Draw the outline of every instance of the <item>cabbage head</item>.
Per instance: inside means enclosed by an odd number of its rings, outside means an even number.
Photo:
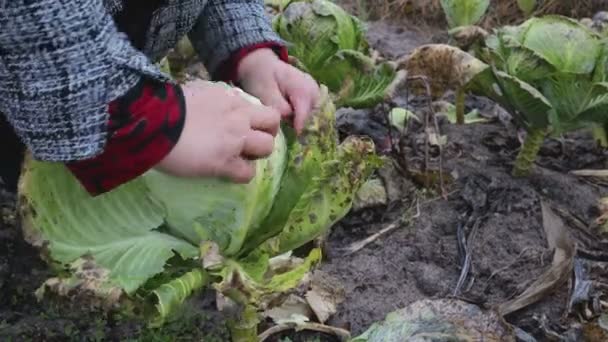
[[[337,107],[345,106],[357,108],[371,107],[379,103],[391,94],[392,86],[402,80],[403,76],[399,74],[394,64],[386,62],[378,63],[370,56],[371,52],[365,36],[365,27],[356,17],[349,14],[337,4],[327,0],[301,0],[290,2],[284,11],[276,16],[273,23],[275,31],[287,42],[290,55],[296,58],[299,66],[319,82],[326,85],[334,95]]]
[[[152,324],[159,325],[179,309],[184,300],[205,286],[211,285],[222,295],[251,310],[266,305],[268,298],[297,286],[302,277],[320,260],[320,251],[314,248],[306,258],[293,260],[289,267],[273,268],[273,258],[304,245],[323,234],[350,210],[354,194],[379,164],[371,140],[363,137],[350,137],[339,143],[335,129],[335,108],[326,87],[322,87],[322,104],[300,136],[296,136],[290,126],[283,126],[276,138],[274,152],[267,158],[256,161],[257,174],[249,184],[236,184],[220,179],[182,179],[152,170],[110,192],[94,197],[88,194],[63,164],[38,161],[28,157],[24,165],[19,186],[20,214],[26,240],[41,248],[43,257],[57,270],[57,276],[46,281],[40,288],[38,294],[85,299],[103,307],[145,312]],[[243,96],[256,103],[260,101],[243,92]]]

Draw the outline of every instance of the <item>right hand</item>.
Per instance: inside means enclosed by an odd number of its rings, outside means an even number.
[[[186,106],[186,113],[184,127],[177,143],[172,150],[157,166],[158,170],[180,177],[224,177],[238,183],[248,183],[255,175],[255,167],[253,160],[270,156],[274,147],[274,138],[278,132],[281,117],[279,112],[269,107],[252,103],[243,98],[236,90],[201,81],[195,81],[183,86]]]

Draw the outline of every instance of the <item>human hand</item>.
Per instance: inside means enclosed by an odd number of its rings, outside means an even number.
[[[270,106],[279,111],[282,117],[292,121],[295,131],[299,134],[318,103],[320,95],[318,84],[311,76],[284,62],[270,49],[259,49],[249,54],[240,62],[238,70],[238,78],[242,88],[249,93],[258,98],[266,105]]]
[[[237,183],[248,183],[255,175],[255,167],[252,160],[269,156],[273,150],[275,137],[278,132],[281,117],[278,111],[269,107],[251,103],[235,90],[201,81],[193,81],[183,87],[186,105],[186,113],[184,127],[177,143],[169,154],[157,166],[158,170],[180,177],[225,177]]]

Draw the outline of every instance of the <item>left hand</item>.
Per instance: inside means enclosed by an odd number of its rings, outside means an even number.
[[[238,70],[238,78],[243,90],[260,99],[262,103],[279,111],[282,117],[293,122],[293,126],[298,134],[302,131],[306,122],[318,104],[320,95],[318,84],[311,76],[284,62],[270,49],[259,49],[246,56],[240,63]]]

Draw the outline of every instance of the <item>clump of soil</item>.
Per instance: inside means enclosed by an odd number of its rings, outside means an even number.
[[[443,170],[446,179],[454,180],[444,189],[450,194],[446,199],[421,194],[421,185],[410,181],[401,203],[351,214],[332,231],[327,248],[329,255],[322,269],[342,280],[348,296],[331,323],[351,330],[355,336],[375,322],[383,319],[387,313],[424,298],[443,298],[452,296],[460,275],[462,262],[458,249],[457,230],[474,214],[481,218],[472,245],[472,266],[470,276],[459,296],[484,307],[493,307],[518,295],[551,265],[552,251],[548,248],[542,222],[540,200],[544,201],[576,218],[583,226],[590,227],[598,214],[598,200],[608,195],[608,184],[599,184],[571,175],[569,171],[580,169],[600,169],[608,167],[608,151],[598,147],[588,132],[578,132],[566,135],[563,139],[547,139],[541,149],[535,170],[529,178],[517,179],[510,175],[513,162],[520,146],[519,132],[511,124],[504,110],[485,100],[471,96],[467,102],[467,110],[478,109],[490,122],[459,126],[440,119],[439,123],[441,134],[447,136],[448,142],[443,151]],[[556,292],[535,304],[508,317],[511,322],[543,339],[539,319],[568,328],[574,320],[566,316],[569,288],[565,285]],[[373,112],[342,110],[340,120],[343,134],[370,134],[387,149],[386,109],[380,108]],[[411,49],[408,43],[393,43],[411,33],[385,23],[381,26],[371,26],[371,34],[380,53],[389,56],[401,55]],[[419,169],[423,166],[426,134],[422,124],[412,124],[400,145],[408,165]],[[399,229],[352,255],[343,253],[344,248],[377,232],[402,215],[414,216]],[[395,104],[406,107],[421,115],[428,114],[425,98],[409,99],[402,97],[394,100]],[[605,277],[605,264],[595,262],[596,277]],[[438,150],[431,148],[431,165],[437,168]],[[418,35],[414,45],[430,42],[431,37]],[[595,235],[594,231],[586,230],[583,235]]]
[[[534,175],[527,179],[515,179],[510,176],[510,166],[517,143],[514,131],[508,131],[499,123],[458,126],[447,124],[441,127],[449,139],[444,171],[457,177],[448,189],[451,193],[447,200],[428,198],[419,201],[417,217],[390,235],[384,237],[353,255],[342,255],[339,251],[354,242],[373,234],[387,224],[376,221],[385,210],[385,223],[406,212],[408,204],[391,209],[379,208],[375,214],[366,213],[350,216],[337,227],[330,236],[328,250],[334,251],[322,269],[339,277],[346,287],[347,298],[334,319],[333,324],[349,327],[357,335],[375,321],[383,319],[387,313],[424,298],[443,298],[451,296],[461,274],[461,260],[458,251],[457,234],[458,226],[464,224],[472,212],[471,201],[481,206],[479,214],[483,216],[472,244],[472,276],[474,280],[460,296],[483,306],[492,306],[503,302],[520,293],[550,265],[552,253],[548,248],[544,234],[539,200],[544,200],[567,210],[574,216],[588,223],[594,221],[599,197],[608,195],[608,187],[589,184],[576,177],[562,172],[566,165],[576,168],[575,161],[579,161],[579,167],[602,167],[607,153],[590,149],[594,142],[583,137],[573,137],[569,142],[570,153],[558,156],[568,162],[545,156],[553,153],[550,141],[544,147],[539,164],[554,165],[560,169],[538,167]],[[565,309],[569,289],[565,287],[555,295],[515,315],[514,322],[534,327],[533,314],[544,314],[557,321]],[[495,146],[488,146],[488,141],[505,141],[511,145],[502,146],[502,153],[494,153]],[[411,149],[409,157],[414,160],[421,153]],[[418,133],[412,131],[409,143],[415,143]],[[412,194],[417,190],[412,186]]]

